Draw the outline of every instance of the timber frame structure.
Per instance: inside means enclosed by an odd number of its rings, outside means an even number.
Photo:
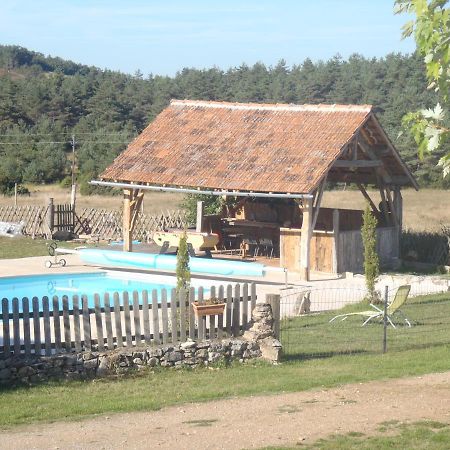
[[[302,279],[308,280],[310,276],[311,238],[320,217],[321,202],[326,183],[344,183],[356,185],[383,226],[394,228],[398,236],[402,226],[402,186],[418,188],[417,183],[379,123],[370,105],[292,105],[250,104],[180,100],[174,100],[116,159],[93,184],[123,188],[124,196],[123,228],[124,250],[131,251],[133,228],[145,191],[165,191],[251,198],[294,199],[301,213],[299,271]],[[367,192],[367,185],[376,186],[381,196],[378,207]],[[340,215],[333,212],[332,217],[334,232]],[[333,258],[337,261],[339,250],[336,243]],[[337,262],[334,269],[339,270]]]

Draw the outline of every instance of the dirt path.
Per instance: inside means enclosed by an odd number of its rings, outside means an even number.
[[[380,423],[387,420],[410,421],[429,419],[450,423],[450,372],[418,377],[348,385],[339,388],[266,396],[223,400],[206,403],[184,405],[153,412],[142,412],[101,416],[77,422],[32,425],[0,433],[1,449],[147,449],[151,448],[170,449],[228,449],[257,448],[270,445],[293,445],[299,442],[308,443],[331,434],[358,431],[367,434],[375,433]]]

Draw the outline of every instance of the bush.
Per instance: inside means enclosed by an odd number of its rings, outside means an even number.
[[[363,217],[363,223],[361,231],[364,249],[364,270],[367,289],[369,293],[369,301],[373,302],[375,301],[379,301],[379,295],[375,289],[375,285],[377,278],[379,275],[379,259],[376,248],[377,236],[376,231],[377,223],[377,219],[372,213],[369,205],[367,203]]]
[[[179,240],[178,250],[177,255],[177,265],[176,267],[177,285],[176,289],[178,293],[182,290],[188,291],[190,283],[190,278],[189,257],[187,245],[187,236],[185,231],[181,236]]]

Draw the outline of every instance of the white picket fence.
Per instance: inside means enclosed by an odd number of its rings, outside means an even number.
[[[85,296],[73,296],[70,300],[67,296],[47,298],[2,299],[0,358],[23,355],[27,357],[71,352],[112,350],[116,348],[143,345],[156,345],[183,342],[189,338],[194,340],[219,339],[238,336],[242,333],[251,318],[251,313],[256,303],[256,284],[211,287],[208,292],[208,298],[218,297],[225,303],[224,313],[196,318],[191,302],[204,303],[205,290],[201,287],[196,290],[192,287],[188,293],[176,293],[175,289],[170,290],[133,292],[114,293],[111,299],[109,294],[104,294],[102,303],[98,294],[94,294],[94,307],[89,307],[89,299]]]

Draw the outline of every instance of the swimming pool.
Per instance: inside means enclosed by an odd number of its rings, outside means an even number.
[[[160,293],[162,289],[170,290],[176,286],[174,278],[172,283],[170,277],[159,277],[121,272],[104,272],[86,273],[52,274],[10,277],[0,278],[0,299],[7,298],[10,304],[13,298],[22,298],[27,297],[30,301],[34,297],[38,297],[40,302],[45,295],[50,299],[55,295],[60,299],[64,296],[68,296],[70,305],[73,296],[87,295],[89,307],[94,307],[94,294],[99,294],[103,304],[103,294],[126,291],[131,294],[134,290],[140,292],[144,290],[151,291],[155,289]]]

